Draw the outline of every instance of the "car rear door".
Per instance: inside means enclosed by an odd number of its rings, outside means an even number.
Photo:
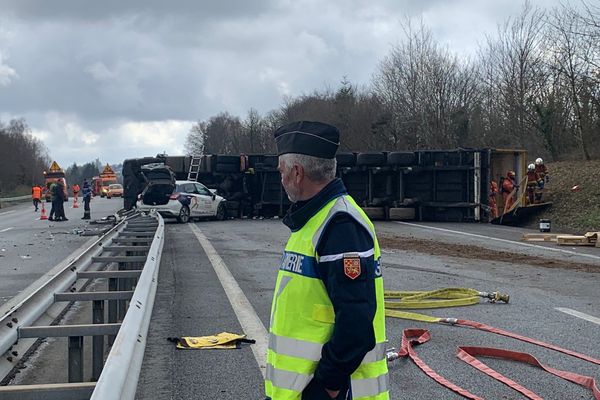
[[[201,216],[203,215],[201,210],[200,197],[197,191],[196,186],[192,183],[185,183],[181,185],[182,190],[185,194],[185,195],[190,201],[189,205],[190,211],[190,216],[195,217]]]

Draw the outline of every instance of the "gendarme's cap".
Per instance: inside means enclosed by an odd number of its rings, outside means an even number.
[[[320,122],[306,121],[296,121],[278,128],[274,134],[279,155],[290,153],[307,155],[320,158],[330,159],[334,158],[339,145],[339,130],[334,126]]]

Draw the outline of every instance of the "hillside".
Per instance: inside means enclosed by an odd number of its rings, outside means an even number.
[[[552,207],[536,217],[536,221],[540,218],[547,218],[551,220],[553,232],[580,233],[591,231],[600,231],[600,160],[593,161],[567,161],[548,163],[547,166],[550,172],[550,181],[547,185],[545,200],[553,202]],[[576,191],[570,190],[577,184],[582,190]],[[531,224],[537,226],[537,222]]]

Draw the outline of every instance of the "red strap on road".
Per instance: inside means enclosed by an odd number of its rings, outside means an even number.
[[[447,388],[461,395],[466,398],[474,400],[483,400],[483,399],[456,385],[441,376],[434,371],[424,362],[417,356],[412,346],[425,343],[430,340],[430,335],[428,330],[424,329],[403,329],[401,348],[398,354],[401,357],[410,357],[415,364],[428,376]]]
[[[595,379],[591,377],[557,369],[543,365],[534,357],[527,353],[517,352],[495,348],[458,346],[457,357],[471,366],[493,378],[507,385],[532,400],[544,400],[540,396],[489,367],[475,357],[480,356],[497,358],[515,361],[529,364],[540,368],[552,374],[561,378],[585,387],[591,390],[596,400],[600,400],[600,391],[596,385]]]
[[[587,361],[595,364],[600,365],[600,360],[587,355],[570,350],[538,340],[527,337],[508,331],[497,328],[484,324],[472,321],[460,319],[456,321],[456,325],[466,326],[493,333],[505,336],[550,349]]]

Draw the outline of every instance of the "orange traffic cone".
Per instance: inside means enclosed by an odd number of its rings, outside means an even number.
[[[74,197],[74,201],[72,207],[73,208],[79,208],[78,203],[78,197],[76,196]]]
[[[46,216],[45,205],[44,207],[44,202],[42,199],[41,205],[42,203],[41,214],[39,220],[46,220],[49,218]]]

